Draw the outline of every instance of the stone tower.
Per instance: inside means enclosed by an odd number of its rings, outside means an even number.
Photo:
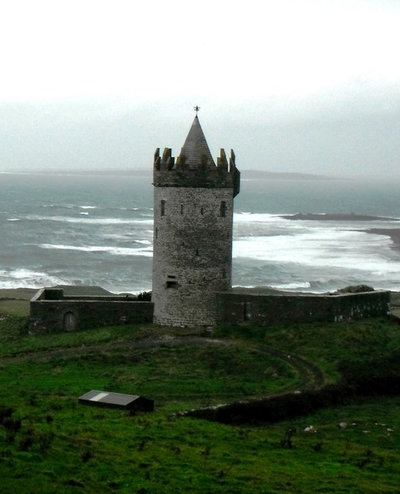
[[[196,113],[195,118],[180,154],[175,161],[171,154],[171,149],[165,148],[161,157],[159,147],[154,154],[154,205],[153,276],[152,299],[154,303],[154,320],[156,324],[176,326],[190,326],[213,325],[217,320],[215,292],[225,292],[231,289],[233,209],[233,198],[239,193],[240,173],[235,166],[235,156],[232,150],[229,163],[223,148],[215,165]]]

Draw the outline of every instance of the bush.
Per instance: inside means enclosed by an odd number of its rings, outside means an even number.
[[[386,394],[393,395],[400,394],[400,352],[398,349],[387,356],[376,359],[368,360],[356,360],[344,362],[338,366],[341,373],[343,382],[354,389],[357,393],[362,395],[381,394]]]
[[[140,301],[151,301],[151,295],[152,295],[151,291],[147,291],[149,292],[140,292],[137,296],[137,300]]]

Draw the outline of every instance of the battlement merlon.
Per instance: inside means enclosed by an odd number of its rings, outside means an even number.
[[[228,162],[226,156],[225,151],[222,147],[220,150],[220,155],[217,159],[217,167],[226,171],[228,170]]]
[[[175,159],[172,155],[171,148],[165,148],[161,157],[159,148],[157,148],[154,154],[154,162],[153,185],[159,187],[194,187],[217,188],[234,188],[233,196],[238,195],[240,188],[240,173],[236,166],[234,153],[232,149],[229,161],[229,165],[224,148],[220,150],[220,155],[217,160],[217,166],[209,161],[205,155],[196,168],[190,167],[183,152]]]

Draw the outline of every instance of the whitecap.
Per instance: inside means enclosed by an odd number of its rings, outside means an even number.
[[[233,258],[247,258],[265,261],[293,264],[300,264],[306,266],[325,268],[344,268],[352,270],[367,271],[377,274],[382,273],[388,274],[399,272],[400,262],[400,255],[395,262],[390,238],[385,236],[350,230],[346,231],[314,228],[315,229],[295,235],[285,235],[242,237],[233,241]]]
[[[153,224],[153,219],[132,219],[110,218],[84,218],[78,217],[56,216],[49,216],[31,215],[27,215],[26,219],[38,221],[52,221],[57,222],[76,223],[80,223],[98,225],[117,225],[132,224],[130,225],[139,224],[147,225]]]
[[[67,280],[39,271],[35,271],[24,268],[20,268],[12,270],[0,272],[0,288],[40,288],[44,286],[52,286],[60,284],[68,284]]]
[[[40,244],[39,247],[44,249],[57,250],[67,250],[84,252],[93,253],[108,253],[112,255],[133,256],[137,256],[152,257],[152,247],[144,248],[130,248],[110,246],[76,246],[72,245],[52,244]]]
[[[19,268],[8,272],[8,274],[11,278],[18,279],[22,279],[34,277],[40,277],[47,276],[47,274],[42,272],[38,272],[23,268]]]
[[[239,224],[245,222],[245,223],[254,222],[270,223],[271,222],[289,222],[290,220],[284,218],[283,219],[281,215],[277,214],[263,213],[258,213],[243,212],[239,213],[234,213],[234,223]]]
[[[307,290],[311,288],[311,286],[310,282],[292,282],[290,283],[285,283],[271,284],[270,287],[278,290],[291,291],[297,291],[301,289]]]

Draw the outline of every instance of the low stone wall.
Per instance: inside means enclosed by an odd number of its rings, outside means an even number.
[[[185,417],[192,417],[229,424],[255,424],[271,423],[303,416],[325,407],[340,406],[350,403],[357,398],[383,395],[392,396],[398,395],[400,390],[400,376],[393,376],[389,379],[378,379],[366,389],[359,389],[357,384],[345,384],[341,383],[328,385],[320,389],[289,392],[280,395],[245,401],[241,401],[196,409],[188,410],[180,413],[179,416]]]
[[[302,415],[306,415],[324,407],[340,406],[351,402],[356,399],[375,396],[398,396],[400,392],[400,373],[398,364],[400,355],[400,350],[396,350],[387,355],[381,356],[373,360],[348,361],[339,365],[338,369],[341,375],[339,382],[312,389],[304,389],[260,398],[229,403],[189,410],[180,413],[180,416],[188,416],[231,424],[241,424],[246,423],[257,424],[268,423],[291,419]]]
[[[333,322],[348,321],[368,317],[390,314],[390,292],[382,291],[372,291],[359,293],[327,295],[320,295],[316,294],[306,295],[295,294],[291,295],[272,295],[241,293],[218,293],[217,298],[218,310],[220,323],[240,324],[250,324],[267,325],[281,323],[314,322]]]
[[[179,415],[192,417],[229,424],[252,424],[271,423],[293,418],[311,413],[322,407],[342,405],[346,403],[353,394],[350,388],[343,389],[335,385],[331,385],[317,390],[298,391],[283,393],[280,395],[251,400],[241,401],[189,410],[180,413]]]
[[[218,323],[267,325],[287,323],[310,322],[333,322],[348,321],[368,317],[386,315],[390,312],[390,292],[380,291],[327,295],[311,295],[292,294],[273,295],[230,292],[216,293]],[[151,323],[153,319],[154,303],[137,301],[128,296],[79,296],[75,295],[65,296],[62,289],[41,289],[30,302],[31,329],[35,331],[68,331],[108,325],[130,323]]]
[[[88,296],[82,297],[63,297],[62,290],[49,292],[44,289],[37,293],[30,303],[30,328],[34,331],[70,331],[87,328],[130,323],[151,323],[153,318],[153,304],[149,302],[135,301],[126,297],[110,296],[92,297]]]

